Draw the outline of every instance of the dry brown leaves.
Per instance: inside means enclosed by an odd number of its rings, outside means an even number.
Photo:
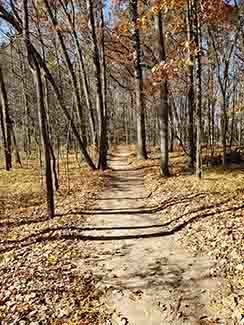
[[[158,148],[153,148],[150,159],[144,162],[136,162],[134,157],[131,158],[131,167],[136,168],[144,168],[145,178],[145,187],[150,195],[146,203],[151,206],[166,204],[166,208],[162,209],[160,217],[164,223],[170,221],[170,230],[182,224],[182,229],[179,233],[181,242],[195,255],[209,255],[215,262],[215,267],[211,270],[212,276],[222,276],[226,279],[225,284],[219,292],[212,297],[209,307],[215,317],[225,318],[228,324],[239,324],[244,314],[244,203],[243,199],[244,183],[244,169],[235,167],[227,169],[219,168],[205,169],[203,178],[200,182],[195,176],[184,175],[185,158],[182,153],[171,154],[170,160],[173,177],[167,178],[159,177],[159,159]]]
[[[40,183],[40,177],[36,166],[15,170],[8,173],[1,171],[1,184],[0,191],[4,208],[1,212],[0,226],[1,230],[0,237],[0,323],[4,325],[15,324],[23,325],[28,324],[78,325],[101,324],[103,317],[101,303],[102,291],[99,286],[99,280],[87,269],[86,258],[89,251],[89,244],[78,240],[76,234],[85,222],[85,218],[81,213],[75,214],[71,212],[90,207],[96,195],[103,187],[103,178],[99,172],[92,172],[83,165],[78,165],[74,157],[70,157],[69,167],[64,161],[60,168],[60,189],[56,196],[56,215],[54,219],[47,219],[44,201],[45,193]]]

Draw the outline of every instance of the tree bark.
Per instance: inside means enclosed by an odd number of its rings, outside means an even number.
[[[101,57],[102,83],[102,87],[104,115],[104,121],[106,133],[105,138],[105,146],[104,151],[105,149],[104,155],[106,155],[107,157],[108,145],[108,137],[107,130],[109,122],[108,120],[109,116],[108,110],[107,93],[108,86],[107,79],[107,67],[105,51],[105,25],[104,20],[103,5],[103,1],[101,0],[100,14],[101,42],[101,46],[100,44],[101,49],[100,51]],[[107,166],[107,161],[106,164]]]
[[[138,0],[130,0],[129,3],[130,13],[132,24],[132,43],[134,51],[133,55],[134,63],[135,84],[136,102],[137,126],[137,158],[142,160],[147,159],[146,144],[145,116],[144,109],[143,79],[143,77],[141,62],[141,55],[140,36],[138,22]]]
[[[15,130],[14,125],[11,125],[11,131],[13,143],[14,151],[15,149],[15,159],[16,163],[20,165],[22,167],[21,159],[19,150],[16,138]]]
[[[194,13],[196,32],[195,37],[196,45],[198,50],[197,59],[197,104],[196,125],[196,176],[199,178],[203,177],[202,176],[202,160],[201,156],[202,136],[202,79],[201,81],[202,76],[201,55],[201,28],[198,13],[198,0],[194,0]]]
[[[107,135],[105,115],[104,108],[104,103],[102,83],[102,72],[99,52],[96,33],[94,13],[93,10],[92,1],[90,0],[85,1],[87,5],[87,9],[89,17],[89,25],[91,33],[92,39],[93,61],[95,70],[97,103],[98,119],[99,126],[98,129],[99,134],[98,139],[99,145],[99,149],[98,168],[101,168],[103,170],[107,168],[107,148],[106,141]]]
[[[46,189],[47,195],[47,209],[48,217],[52,219],[55,215],[54,208],[54,199],[53,184],[50,153],[49,147],[50,145],[47,123],[47,118],[45,108],[43,84],[40,66],[39,65],[32,51],[31,43],[30,43],[28,11],[27,0],[23,0],[24,16],[23,23],[24,21],[23,30],[23,36],[26,47],[30,68],[32,72],[35,81],[37,97],[38,109],[38,114],[40,133],[42,144],[43,151],[44,155],[45,171]]]
[[[194,139],[194,113],[195,109],[194,98],[194,74],[193,57],[191,53],[191,50],[189,48],[189,59],[192,63],[189,67],[189,79],[188,102],[188,149],[189,153],[188,166],[192,173],[193,173],[194,169],[194,165],[196,158],[196,149]],[[187,5],[187,12],[186,16],[187,24],[187,39],[189,43],[190,44],[193,40],[193,34],[192,27],[193,29],[192,5],[191,0],[188,0]]]
[[[169,158],[168,145],[168,126],[169,114],[168,93],[168,89],[167,80],[162,80],[160,83],[160,102],[158,114],[159,120],[160,147],[160,172],[161,176],[169,176],[169,169],[168,162]],[[163,31],[163,26],[162,15],[160,11],[155,18],[156,20],[156,27],[158,38],[158,44],[159,56],[160,62],[166,60],[165,43]]]
[[[0,67],[0,90],[1,96],[2,114],[3,126],[2,124],[3,139],[5,155],[5,167],[8,172],[12,167],[12,153],[11,132],[12,124],[9,113],[9,109],[7,93],[3,76],[2,67]]]

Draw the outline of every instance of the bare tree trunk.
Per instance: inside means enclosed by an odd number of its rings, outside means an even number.
[[[10,169],[8,161],[8,157],[7,152],[8,154],[7,145],[6,136],[5,127],[4,118],[3,114],[2,105],[0,105],[0,119],[2,134],[3,153],[4,153],[5,168],[8,172]]]
[[[239,142],[239,146],[242,146],[242,137],[243,127],[242,129],[243,123],[243,119],[244,118],[240,117],[239,124],[239,140],[238,138]]]
[[[191,53],[191,50],[189,48],[189,59],[192,63],[189,67],[189,80],[188,101],[188,139],[189,155],[188,166],[193,173],[194,168],[194,164],[196,159],[196,149],[194,141],[194,112],[195,108],[194,101],[194,74],[193,57]],[[193,34],[192,27],[193,29],[192,12],[192,5],[191,0],[188,0],[187,5],[187,12],[186,16],[187,24],[187,39],[190,45],[191,41],[192,43],[193,38]]]
[[[170,149],[169,149],[171,153],[174,151],[174,144],[175,134],[174,125],[174,121],[172,109],[170,106],[169,113],[170,129],[171,133],[170,140]]]
[[[15,129],[13,125],[11,125],[11,130],[13,142],[13,145],[15,152],[16,163],[20,165],[22,167],[21,159],[18,146],[17,143],[15,131]]]
[[[30,123],[31,125],[30,114],[30,109],[28,101],[26,82],[25,83],[26,73],[26,67],[21,54],[21,49],[18,49],[18,56],[20,64],[21,72],[22,76],[21,80],[22,94],[22,98],[24,109],[23,133],[24,135],[23,144],[24,152],[25,152],[27,156],[31,154],[31,130]]]
[[[233,92],[232,109],[232,115],[231,113],[232,117],[231,123],[230,136],[230,141],[229,143],[230,151],[233,145],[235,135],[234,134],[235,118],[235,107],[237,102],[237,98],[236,98],[237,96],[236,91],[237,86],[235,85],[233,85]]]
[[[70,121],[71,128],[75,137],[76,137],[79,147],[84,156],[87,163],[91,169],[95,170],[96,168],[87,151],[82,140],[74,122],[72,119],[68,109],[66,107],[60,92],[55,81],[46,64],[32,43],[30,41],[30,49],[32,53],[31,55],[35,58],[38,63],[45,74],[52,87],[57,99],[59,105],[63,111],[68,121]],[[23,34],[23,29],[22,25],[18,19],[17,19],[3,7],[0,2],[0,10],[2,19],[7,22],[11,25],[16,29],[18,33]]]
[[[9,171],[12,167],[12,150],[11,137],[11,133],[12,123],[10,118],[9,113],[8,99],[5,85],[3,76],[2,67],[0,67],[0,86],[1,98],[2,112],[3,120],[2,131],[5,136],[3,136],[4,141],[5,161],[5,166],[7,171]]]
[[[100,59],[96,33],[94,13],[93,11],[92,0],[86,0],[89,19],[89,25],[91,32],[92,39],[93,61],[95,69],[96,85],[97,100],[98,120],[99,125],[98,129],[99,135],[99,151],[98,168],[105,169],[107,168],[107,153],[106,136],[107,138],[106,124],[104,108],[104,102],[102,84],[102,73]]]
[[[194,0],[194,6],[195,22],[196,32],[195,36],[197,48],[198,48],[197,61],[197,88],[198,86],[197,93],[197,104],[196,125],[196,176],[199,178],[203,177],[202,176],[202,160],[201,156],[202,136],[202,79],[201,81],[202,76],[201,55],[201,28],[199,20],[198,11],[198,0]]]
[[[47,10],[47,12],[51,20],[57,34],[58,38],[64,57],[70,76],[73,87],[75,97],[76,101],[77,110],[79,114],[79,120],[81,127],[82,125],[83,117],[83,113],[79,88],[76,75],[73,68],[64,40],[62,33],[58,30],[57,25],[58,27],[58,22],[56,18],[53,13],[49,3],[48,0],[44,0],[45,6]],[[85,143],[85,139],[83,139],[84,144]],[[82,136],[83,138],[83,133]]]
[[[208,128],[209,128],[208,132],[209,142],[211,153],[211,158],[212,160],[214,156],[215,136],[215,132],[214,128],[215,120],[215,114],[214,109],[215,103],[213,97],[214,93],[213,92],[214,88],[213,81],[213,66],[214,65],[210,64],[208,66],[208,117],[209,123]]]
[[[168,145],[168,121],[169,117],[168,96],[168,89],[167,80],[162,80],[160,83],[160,104],[158,113],[159,119],[159,123],[160,145],[160,172],[161,176],[169,176],[169,171],[168,162],[169,158]],[[158,36],[158,44],[159,56],[160,62],[166,60],[165,45],[163,30],[163,26],[162,15],[160,11],[156,17],[155,16],[156,22],[156,28]]]
[[[105,146],[104,151],[105,149],[104,155],[108,156],[107,155],[108,147],[108,134],[107,136],[108,120],[109,115],[108,113],[107,94],[107,69],[105,51],[105,26],[104,22],[103,5],[103,0],[101,0],[100,16],[101,24],[100,22],[101,30],[101,59],[102,65],[101,63],[102,77],[102,91],[103,95],[104,115],[104,121],[106,133],[105,138]]]
[[[70,14],[67,10],[67,5],[66,7],[63,1],[64,0],[59,0],[59,2],[62,6],[65,14],[67,18],[69,25],[70,26],[76,49],[78,55],[80,71],[81,71],[81,76],[82,86],[86,102],[87,107],[90,126],[92,140],[92,144],[96,144],[97,142],[96,132],[95,127],[95,118],[93,112],[91,97],[89,89],[87,75],[81,46],[78,35],[76,31],[75,20],[72,21],[71,15]],[[72,5],[73,7],[73,3],[72,1]]]
[[[41,137],[44,156],[45,168],[45,175],[47,195],[47,210],[49,218],[53,218],[55,214],[54,209],[54,196],[53,187],[52,172],[51,165],[50,152],[49,148],[50,144],[48,132],[46,111],[45,110],[44,96],[43,85],[40,67],[32,51],[30,40],[29,30],[28,11],[27,0],[23,0],[24,16],[24,24],[23,28],[24,34],[24,39],[27,51],[29,64],[35,81],[36,87],[38,107],[38,112],[40,132]]]
[[[146,144],[145,116],[144,109],[143,81],[143,78],[141,62],[141,53],[140,38],[138,22],[138,0],[129,0],[130,13],[132,22],[132,43],[134,51],[133,58],[134,56],[134,63],[135,83],[136,103],[137,125],[137,158],[142,160],[147,159]]]
[[[58,191],[59,187],[58,176],[57,177],[56,166],[56,159],[52,144],[50,140],[51,136],[51,131],[49,117],[48,113],[49,109],[49,104],[48,95],[49,97],[48,89],[48,85],[46,77],[43,84],[43,86],[44,102],[46,115],[46,119],[47,131],[49,138],[49,146],[50,158],[52,161],[51,167],[52,171],[52,175],[54,188],[54,191]]]
[[[49,218],[54,218],[54,200],[53,183],[51,163],[50,146],[50,142],[48,132],[47,122],[47,118],[45,108],[44,98],[43,85],[40,68],[39,69],[38,63],[35,67],[35,71],[33,71],[33,75],[35,79],[37,90],[38,110],[39,118],[39,122],[40,132],[42,140],[42,145],[44,156],[45,171],[45,175],[47,191],[47,196],[48,214]]]
[[[56,169],[56,159],[55,154],[53,148],[54,147],[50,144],[49,146],[50,154],[52,161],[52,172],[54,188],[55,191],[58,191],[59,187],[58,177]]]

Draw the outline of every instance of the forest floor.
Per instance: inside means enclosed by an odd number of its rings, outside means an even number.
[[[0,323],[4,325],[11,324],[31,325],[46,324],[91,325],[102,324],[124,324],[133,325],[176,324],[209,324],[241,325],[244,311],[244,237],[244,210],[243,196],[244,170],[238,167],[225,170],[221,168],[205,169],[202,181],[184,173],[184,156],[180,153],[171,154],[171,178],[159,177],[158,151],[154,148],[146,162],[137,162],[132,148],[121,146],[109,155],[110,170],[102,174],[98,172],[92,173],[83,166],[70,166],[68,187],[66,174],[61,179],[61,188],[57,197],[57,212],[54,220],[48,220],[45,215],[45,205],[39,203],[46,197],[40,187],[37,169],[19,169],[8,174],[1,170],[0,205],[2,201],[0,228]]]
[[[59,325],[80,325],[101,324],[104,315],[100,307],[100,298],[103,293],[97,285],[98,281],[86,265],[86,260],[89,244],[76,238],[74,228],[80,227],[85,224],[85,217],[81,215],[75,215],[70,212],[77,208],[85,209],[94,202],[97,193],[101,191],[104,185],[102,173],[98,172],[92,172],[83,164],[79,164],[74,155],[69,155],[69,160],[66,156],[60,163],[60,188],[56,196],[56,215],[54,219],[48,219],[46,214],[45,193],[41,179],[37,160],[24,161],[24,168],[14,168],[10,173],[0,169],[0,321],[0,325],[28,325],[42,325],[46,324]]]

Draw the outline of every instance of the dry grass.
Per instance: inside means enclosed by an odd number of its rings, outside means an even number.
[[[28,162],[23,160],[23,169],[15,165],[11,171],[7,172],[3,169],[0,169],[0,207],[1,215],[8,213],[16,209],[30,209],[44,204],[46,196],[45,189],[45,179],[41,176],[38,160],[28,160]],[[60,187],[58,192],[56,194],[56,198],[57,204],[69,196],[76,193],[78,191],[85,193],[89,192],[94,186],[94,192],[96,192],[96,187],[101,185],[101,177],[99,172],[93,172],[87,167],[85,163],[80,163],[75,154],[70,154],[67,161],[65,156],[60,162],[59,167],[59,183]]]
[[[200,181],[193,175],[187,175],[186,168],[186,157],[183,152],[174,152],[169,154],[169,160],[171,177],[165,178],[160,177],[159,172],[159,147],[154,147],[150,149],[149,159],[145,161],[137,161],[135,158],[135,154],[130,156],[130,164],[131,168],[144,168],[146,185],[150,185],[152,181],[160,183],[164,185],[164,191],[179,192],[184,191],[197,192],[202,191],[206,192],[219,193],[228,192],[242,195],[244,191],[244,166],[235,166],[224,168],[222,166],[214,167],[210,167],[204,166],[202,179]]]

